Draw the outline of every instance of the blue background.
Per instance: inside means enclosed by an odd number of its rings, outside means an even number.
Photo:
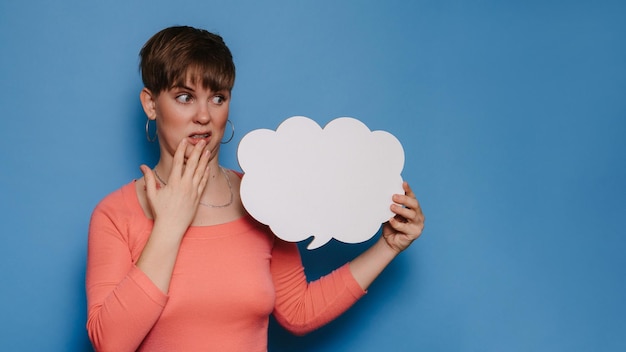
[[[156,162],[157,149],[145,141],[144,118],[138,99],[141,83],[137,68],[139,47],[156,31],[173,24],[189,24],[221,33],[233,52],[238,72],[230,114],[238,130],[234,141],[222,149],[222,163],[237,170],[236,145],[246,131],[274,127],[291,115],[307,115],[322,125],[339,116],[356,116],[371,128],[388,130],[400,139],[407,155],[403,177],[411,182],[428,218],[424,236],[386,270],[365,298],[337,321],[305,337],[293,337],[271,324],[270,351],[626,351],[626,241],[623,221],[626,215],[626,3],[622,1],[231,1],[2,1],[0,5],[0,217],[1,232],[0,349],[8,351],[88,351],[84,282],[87,228],[91,210],[102,197],[140,174],[138,164]],[[346,261],[367,246],[334,244],[303,255],[310,275],[314,278]]]

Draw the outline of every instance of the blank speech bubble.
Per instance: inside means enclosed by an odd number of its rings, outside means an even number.
[[[241,185],[241,199],[246,210],[258,221],[269,226],[275,235],[286,241],[298,242],[313,236],[313,240],[307,248],[311,250],[321,247],[333,238],[345,243],[357,243],[366,241],[377,233],[381,224],[394,215],[389,209],[393,193],[403,194],[401,173],[404,165],[404,151],[399,141],[390,133],[383,131],[372,131],[356,118],[342,117],[329,122],[323,129],[313,120],[303,116],[294,116],[281,123],[276,131],[265,129],[254,130],[245,135],[241,141],[237,153],[239,163],[244,173]]]

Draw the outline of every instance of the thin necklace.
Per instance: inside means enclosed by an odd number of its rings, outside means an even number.
[[[233,200],[234,200],[234,196],[230,179],[224,168],[220,165],[219,168],[224,176],[226,178],[230,194],[230,200],[226,203],[221,205],[217,205],[206,203],[200,201],[199,204],[210,208],[223,208],[227,207],[232,204]],[[155,168],[153,170],[155,175],[161,184],[162,183],[164,186],[168,184],[162,179],[158,173]]]

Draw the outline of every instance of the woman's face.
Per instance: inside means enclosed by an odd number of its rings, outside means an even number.
[[[154,117],[157,123],[157,128],[162,158],[167,156],[172,157],[182,139],[186,139],[189,143],[185,152],[185,159],[190,156],[194,145],[201,140],[205,141],[213,159],[217,156],[228,118],[230,97],[230,91],[213,91],[203,88],[201,84],[194,84],[189,81],[183,86],[175,87],[160,93],[156,98],[151,96],[154,108]],[[149,113],[148,117],[152,119]]]

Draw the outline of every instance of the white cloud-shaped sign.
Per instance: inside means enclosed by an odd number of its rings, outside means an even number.
[[[244,173],[241,185],[241,199],[247,211],[258,221],[269,226],[276,235],[286,241],[297,242],[315,236],[307,249],[314,249],[322,246],[333,238],[346,243],[357,243],[366,241],[377,233],[381,224],[394,215],[389,209],[393,193],[403,194],[401,172],[404,165],[404,151],[399,141],[390,133],[383,131],[372,131],[357,119],[346,117],[334,119],[322,129],[315,121],[303,116],[294,116],[281,123],[276,131],[265,129],[254,130],[243,137],[238,148],[238,161]]]

